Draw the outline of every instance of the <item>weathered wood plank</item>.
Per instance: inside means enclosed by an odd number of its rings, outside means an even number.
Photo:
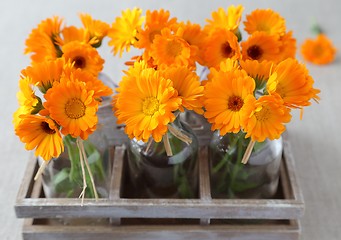
[[[271,240],[275,239],[282,240],[293,240],[299,239],[299,229],[297,223],[293,221],[292,223],[285,224],[247,225],[249,224],[239,225],[211,225],[207,226],[193,225],[174,225],[150,226],[146,225],[138,226],[119,226],[115,227],[109,226],[61,226],[37,225],[25,226],[23,235],[25,240],[43,240],[47,239],[51,240],[56,239],[80,239],[84,240],[91,239],[99,239],[103,240],[110,239],[146,239],[150,240],[157,239],[171,239],[171,240],[196,238],[196,240],[217,239],[223,239],[246,240],[254,239]]]

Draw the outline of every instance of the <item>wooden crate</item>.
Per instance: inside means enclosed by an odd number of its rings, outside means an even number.
[[[18,218],[26,218],[23,228],[23,238],[36,240],[43,239],[157,239],[185,239],[189,238],[206,239],[299,239],[300,233],[299,219],[304,213],[304,201],[296,177],[293,157],[290,150],[289,142],[284,137],[284,150],[281,167],[280,178],[279,197],[275,199],[211,199],[210,188],[207,149],[204,145],[200,147],[199,156],[199,197],[194,199],[130,199],[121,197],[121,193],[124,170],[124,162],[125,150],[124,146],[117,146],[112,148],[112,175],[109,198],[96,200],[86,198],[82,207],[80,199],[48,199],[43,197],[41,181],[33,182],[33,177],[38,168],[36,159],[32,158],[28,164],[24,178],[18,194],[15,210]],[[65,225],[60,223],[61,218],[79,219],[90,218],[97,219],[90,224],[85,222]]]

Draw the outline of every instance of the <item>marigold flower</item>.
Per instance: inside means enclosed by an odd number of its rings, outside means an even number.
[[[90,38],[91,39],[94,41],[94,44],[91,44],[95,47],[99,47],[101,44],[103,38],[107,35],[109,28],[109,24],[100,20],[94,19],[88,14],[81,14],[79,15],[83,25],[87,32],[89,32]]]
[[[220,135],[224,135],[229,132],[238,133],[241,129],[241,117],[245,106],[244,102],[247,96],[251,94],[252,95],[255,88],[255,84],[252,78],[243,71],[236,70],[232,72],[217,72],[212,80],[205,85],[203,104],[206,111],[204,115],[212,125],[211,129],[214,130],[220,129]]]
[[[56,37],[56,42],[58,46],[62,47],[62,46],[71,42],[76,41],[88,44],[94,44],[97,42],[95,41],[91,41],[90,34],[90,33],[83,28],[78,28],[74,26],[71,26],[63,28],[60,35]]]
[[[33,30],[29,37],[26,41],[25,43],[26,45],[25,54],[32,53],[31,58],[32,62],[41,62],[47,60],[51,60],[55,59],[60,56],[60,52],[56,49],[56,47],[50,37],[46,34],[37,30]]]
[[[87,90],[89,91],[93,90],[94,92],[93,97],[97,100],[101,102],[101,98],[106,96],[110,96],[113,92],[111,88],[107,86],[100,80],[96,77],[86,71],[84,71],[80,69],[74,69],[71,64],[69,64],[64,67],[64,72],[63,77],[68,79],[71,81],[75,81],[75,80],[79,81],[84,82]]]
[[[248,75],[254,79],[256,84],[256,89],[260,90],[263,89],[270,76],[272,70],[275,66],[276,65],[272,62],[264,60],[265,61],[260,62],[256,60],[248,60],[244,61],[240,61],[240,65],[242,69],[246,71]]]
[[[156,35],[151,48],[150,55],[154,60],[155,64],[159,66],[164,65],[168,66],[175,65],[184,66],[195,67],[194,62],[190,60],[191,54],[191,49],[189,44],[182,37],[182,29],[178,29],[178,31],[174,34],[172,34],[170,28],[166,28],[161,31],[161,35]]]
[[[278,139],[285,130],[284,124],[289,122],[291,120],[290,109],[286,107],[283,103],[283,101],[279,95],[275,94],[273,95],[268,95],[262,96],[257,100],[253,95],[249,95],[245,100],[245,107],[242,118],[243,120],[242,124],[243,126],[243,130],[247,133],[245,138],[251,137],[252,141],[256,141],[261,142],[268,138],[271,140]]]
[[[35,149],[35,155],[40,156],[46,161],[50,160],[53,157],[59,157],[60,153],[64,151],[64,147],[61,135],[57,126],[54,121],[48,118],[40,116],[34,115],[21,115],[21,121],[15,129],[15,133],[19,136],[20,140],[25,143],[26,150],[31,150]]]
[[[288,58],[295,58],[296,56],[296,52],[297,48],[296,43],[296,39],[292,36],[294,32],[290,31],[281,36],[280,38],[280,42],[282,43],[280,47],[281,60],[284,60]]]
[[[43,103],[45,108],[49,113],[51,118],[55,120],[62,128],[61,130],[64,135],[70,134],[73,137],[80,137],[83,139],[87,139],[89,132],[91,133],[98,121],[96,114],[98,107],[98,102],[93,98],[94,90],[87,90],[85,83],[75,79],[71,80],[63,76],[60,81],[61,82],[55,84],[52,89],[51,87],[44,96],[47,101]]]
[[[163,136],[167,131],[167,124],[175,120],[174,111],[178,110],[182,100],[177,96],[177,92],[172,85],[172,81],[161,76],[158,71],[148,68],[149,69],[142,70],[141,73],[135,76],[130,75],[123,79],[122,80],[119,85],[118,93],[114,99],[114,103],[115,115],[118,119],[118,123],[125,123],[125,131],[130,138],[134,138],[147,142],[151,135],[156,142],[160,142]]]
[[[206,40],[203,46],[204,52],[204,58],[205,64],[209,67],[214,67],[219,69],[219,66],[221,62],[229,58],[236,59],[240,59],[241,55],[237,37],[230,31],[223,29],[216,29]]]
[[[273,70],[273,72],[269,79],[267,83],[267,91],[271,94],[277,93],[281,96],[283,100],[285,105],[292,108],[300,108],[306,106],[308,106],[312,103],[308,102],[312,99],[317,100],[320,98],[316,95],[321,91],[313,88],[314,81],[303,64],[298,63],[298,61],[294,59],[286,59],[277,65]]]
[[[65,63],[63,58],[58,58],[58,59],[47,61],[42,62],[38,63],[34,63],[33,65],[28,67],[21,72],[24,77],[26,77],[30,78],[31,83],[39,88],[42,93],[46,93],[47,90],[52,87],[55,81],[59,81],[62,75],[64,66]]]
[[[159,10],[155,10],[153,11],[147,10],[146,15],[145,25],[143,29],[139,32],[138,31],[137,37],[138,41],[136,45],[139,48],[143,48],[147,51],[149,51],[152,43],[153,43],[155,36],[159,35],[161,34],[161,30],[165,28],[169,28],[174,24],[175,24],[177,20],[178,19],[174,18],[169,19],[171,13],[167,10],[166,12],[163,8]]]
[[[40,22],[37,28],[33,29],[29,36],[26,40],[25,44],[26,44],[25,54],[32,53],[34,54],[31,56],[32,62],[39,62],[43,61],[47,59],[54,59],[61,56],[60,50],[56,44],[56,40],[61,31],[61,25],[63,20],[56,16],[52,18],[48,18]]]
[[[237,5],[239,6],[230,5],[226,11],[222,8],[218,8],[218,10],[213,12],[212,13],[212,20],[208,19],[206,19],[207,24],[208,23],[205,27],[206,30],[211,31],[212,29],[219,28],[227,29],[228,30],[234,32],[238,29],[244,8],[242,5]]]
[[[331,63],[335,58],[336,53],[336,49],[333,44],[327,36],[323,34],[319,34],[316,38],[317,39],[309,39],[305,40],[301,47],[301,53],[304,59],[309,62],[320,65]]]
[[[110,36],[109,46],[113,46],[113,51],[115,56],[119,52],[121,57],[124,50],[128,52],[130,51],[130,46],[135,45],[138,40],[137,37],[137,33],[141,31],[141,27],[144,19],[141,16],[142,10],[138,8],[131,9],[127,9],[126,11],[122,11],[122,16],[116,18],[111,27],[108,33],[109,38]]]
[[[246,16],[246,21],[244,21],[245,29],[246,33],[252,34],[256,32],[264,32],[270,35],[277,35],[282,36],[286,33],[285,19],[282,17],[276,12],[271,9],[256,9]]]
[[[19,107],[15,113],[13,115],[13,123],[15,127],[18,125],[21,120],[20,115],[29,114],[31,114],[35,109],[39,103],[39,99],[35,94],[33,89],[32,88],[32,83],[29,78],[25,77],[20,79],[19,84],[19,89],[20,89],[17,94],[18,104],[19,102]]]
[[[241,43],[243,60],[249,59],[252,60],[256,60],[261,61],[266,60],[270,61],[277,62],[281,60],[280,52],[281,42],[279,41],[279,37],[274,35],[268,35],[267,33],[263,32],[257,32],[253,34],[247,39],[247,40]]]
[[[203,61],[202,50],[201,52],[203,42],[206,36],[206,33],[202,30],[200,25],[198,24],[194,24],[189,21],[186,22],[188,23],[181,22],[177,25],[176,29],[182,28],[183,30],[182,38],[190,45],[191,55],[191,57],[192,61],[196,61],[203,65]]]
[[[188,110],[193,110],[201,115],[203,113],[202,104],[200,100],[203,94],[204,87],[200,85],[200,80],[198,75],[184,66],[180,67],[174,67],[168,68],[162,71],[161,71],[160,75],[167,79],[172,80],[173,86],[177,91],[179,96],[182,100],[182,103],[180,107],[180,111],[184,111],[184,107]]]
[[[63,57],[64,57],[66,62],[70,61],[73,65],[75,69],[79,68],[83,70],[87,71],[95,76],[96,76],[102,71],[103,67],[104,61],[100,56],[96,49],[91,46],[91,45],[76,41],[74,41],[64,45],[62,48],[63,53]]]

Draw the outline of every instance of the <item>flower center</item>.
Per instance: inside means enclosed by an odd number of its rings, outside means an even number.
[[[73,119],[77,119],[83,117],[85,114],[86,107],[82,101],[80,99],[76,98],[72,98],[66,103],[65,108],[65,113],[69,118]]]
[[[154,97],[149,97],[145,99],[144,100],[142,106],[142,110],[144,114],[151,116],[152,115],[157,111],[158,111],[159,107],[159,101]]]
[[[41,124],[40,124],[43,131],[48,134],[53,134],[57,132],[55,130],[50,128],[48,123],[46,122],[41,122]]]
[[[257,120],[260,121],[265,121],[269,119],[270,117],[271,112],[269,108],[270,107],[267,107],[263,106],[261,110],[256,112],[254,113],[256,114],[254,114]]]
[[[230,98],[229,96],[228,103],[228,109],[232,111],[237,112],[243,107],[244,102],[242,98],[238,96],[231,96]]]
[[[81,69],[85,68],[86,64],[86,62],[85,58],[81,56],[78,56],[73,59],[75,68],[81,68]]]
[[[234,55],[234,51],[233,50],[228,42],[225,42],[221,47],[222,56],[225,58],[229,58],[233,56]]]
[[[248,56],[254,60],[258,60],[262,57],[263,53],[263,51],[259,46],[255,45],[254,45],[250,47],[249,47],[247,51]]]
[[[313,51],[315,55],[315,56],[319,57],[323,55],[324,50],[322,46],[320,45],[316,45],[313,49]]]
[[[179,55],[180,55],[180,54],[182,50],[182,46],[180,42],[173,40],[169,41],[168,42],[166,48],[166,49],[168,56],[175,57]]]
[[[150,43],[152,43],[156,35],[158,35],[162,32],[159,30],[155,30],[149,33],[149,39]]]

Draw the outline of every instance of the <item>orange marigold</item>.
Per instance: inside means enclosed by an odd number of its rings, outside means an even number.
[[[279,37],[274,35],[268,35],[267,33],[263,32],[256,32],[250,36],[247,40],[241,43],[242,49],[242,55],[244,60],[248,59],[261,61],[265,60],[277,62],[281,60],[280,50],[281,44],[280,40],[279,42]]]
[[[294,108],[300,108],[311,105],[310,100],[313,99],[317,101],[320,98],[316,95],[321,91],[313,88],[314,81],[303,64],[300,64],[297,60],[289,58],[283,61],[276,66],[273,70],[273,72],[269,79],[267,83],[267,90],[269,94],[279,94],[282,98],[286,106]]]
[[[155,141],[159,143],[162,139],[162,137],[167,131],[167,124],[175,120],[174,111],[178,110],[182,100],[177,95],[177,91],[173,88],[171,80],[160,76],[159,72],[151,68],[142,70],[137,76],[131,75],[121,81],[119,89],[117,89],[118,93],[114,99],[113,104],[114,102],[115,115],[118,119],[118,123],[125,123],[125,131],[129,137],[146,142],[152,136]]]
[[[212,124],[211,130],[215,130],[219,129],[220,135],[224,135],[229,132],[238,133],[241,129],[242,125],[242,121],[241,117],[245,107],[244,101],[248,95],[252,95],[255,87],[255,84],[252,78],[243,71],[236,70],[232,72],[217,72],[211,80],[205,86],[203,102],[205,110],[204,116],[207,118],[208,122]]]
[[[152,43],[153,43],[155,36],[159,35],[161,34],[161,30],[165,28],[169,28],[174,24],[175,24],[177,20],[178,19],[174,18],[169,19],[170,15],[170,12],[163,9],[159,9],[161,10],[155,10],[153,11],[147,10],[146,15],[145,25],[144,27],[137,35],[138,42],[136,44],[137,47],[146,49],[148,51],[150,48]]]
[[[240,59],[241,55],[237,37],[232,32],[225,29],[217,29],[208,37],[203,45],[204,53],[204,60],[205,64],[209,67],[214,67],[219,69],[219,66],[221,62],[229,58],[236,59]]]
[[[83,70],[87,71],[95,76],[96,76],[102,71],[103,67],[104,61],[99,54],[96,49],[91,46],[91,45],[76,41],[74,41],[64,45],[62,49],[63,53],[63,57],[64,57],[66,62],[70,61],[76,69],[79,68]]]
[[[25,143],[26,150],[31,150],[35,149],[35,155],[40,156],[47,161],[54,157],[59,157],[60,153],[64,151],[64,147],[62,138],[60,133],[58,127],[54,121],[48,118],[40,116],[34,115],[22,115],[21,118],[22,119],[18,125],[15,129],[15,133],[19,136],[20,140]]]
[[[302,44],[301,49],[301,53],[306,61],[316,64],[321,65],[331,63],[335,58],[336,53],[336,49],[333,44],[327,36],[323,34],[319,34],[316,38],[317,39],[308,39]]]
[[[218,8],[218,10],[213,12],[212,13],[212,20],[208,19],[206,19],[207,25],[205,26],[205,30],[209,32],[213,31],[216,28],[222,28],[234,32],[238,29],[244,8],[242,5],[237,5],[239,6],[230,5],[226,11],[222,8]]]
[[[270,35],[277,35],[282,36],[286,33],[285,19],[282,17],[276,12],[271,9],[256,9],[248,15],[246,16],[246,20],[244,23],[245,27],[245,31],[249,33],[250,34],[252,34],[256,32],[264,32]]]
[[[275,94],[276,95],[268,95],[262,96],[257,100],[253,95],[249,95],[245,100],[245,109],[242,116],[243,122],[243,130],[247,133],[245,138],[251,137],[252,141],[256,141],[261,142],[268,138],[271,140],[278,139],[285,130],[284,124],[289,122],[291,120],[290,109],[285,106],[280,96]]]
[[[138,8],[133,9],[127,9],[126,11],[122,11],[122,16],[116,18],[111,27],[108,33],[109,38],[110,36],[109,46],[113,46],[113,51],[115,56],[119,52],[121,58],[124,49],[128,52],[130,51],[130,47],[138,42],[137,35],[139,31],[140,33],[143,20],[141,16],[142,10]]]
[[[179,28],[176,33],[172,34],[171,30],[168,28],[166,28],[161,31],[161,35],[156,35],[151,48],[150,55],[154,60],[155,64],[159,66],[164,65],[168,66],[175,65],[192,67],[195,67],[195,64],[193,60],[191,60],[191,50],[190,46],[187,41],[182,38],[183,29]]]

